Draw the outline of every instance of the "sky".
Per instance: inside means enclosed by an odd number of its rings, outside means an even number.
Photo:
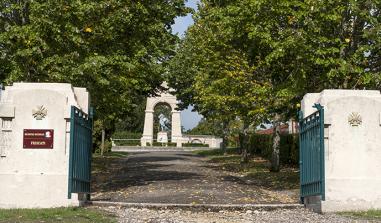
[[[182,17],[178,17],[175,19],[175,23],[172,27],[173,31],[173,33],[177,33],[180,35],[178,36],[183,36],[184,32],[187,30],[188,26],[192,25],[193,23],[192,15],[190,14],[186,15],[188,16]],[[198,0],[189,0],[186,2],[186,6],[190,7],[196,10],[197,10],[197,3],[200,1]]]
[[[201,119],[203,117],[196,112],[192,112],[192,107],[189,107],[189,108],[181,112],[181,118],[182,126],[184,126],[185,130],[191,129],[198,125],[198,123]],[[182,17],[178,17],[175,19],[175,23],[172,27],[173,31],[173,33],[177,33],[180,37],[182,37],[189,26],[193,24],[193,20],[191,14],[186,15],[188,16]],[[186,4],[189,7],[191,7],[196,10],[197,8],[197,4],[200,0],[188,0]]]

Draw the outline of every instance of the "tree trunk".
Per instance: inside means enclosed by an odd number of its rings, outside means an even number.
[[[227,129],[228,123],[224,121],[223,124],[223,133],[222,140],[223,138],[222,146],[222,150],[224,155],[228,154],[227,153],[226,148],[227,150],[228,138],[227,140],[228,131],[228,127]]]
[[[273,135],[272,150],[272,154],[270,170],[272,172],[279,172],[280,168],[280,115],[278,114],[276,114],[274,120],[274,130]]]
[[[101,155],[103,158],[105,146],[105,131],[106,130],[102,129],[101,142]]]
[[[239,135],[243,138],[240,139],[241,147],[241,162],[244,163],[248,163],[249,159],[248,136],[248,129],[249,125],[244,120],[244,124],[243,133]]]
[[[241,154],[242,154],[243,150],[243,135],[244,134],[240,133],[238,135],[238,140],[237,144],[238,142],[237,148],[238,146],[238,153]]]

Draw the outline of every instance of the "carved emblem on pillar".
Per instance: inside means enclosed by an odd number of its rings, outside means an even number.
[[[358,126],[362,124],[362,119],[359,113],[355,112],[353,112],[349,115],[348,120],[349,124],[352,126]]]
[[[32,110],[32,114],[35,119],[37,120],[41,120],[47,116],[47,110],[42,104],[41,106],[37,106],[37,108]]]

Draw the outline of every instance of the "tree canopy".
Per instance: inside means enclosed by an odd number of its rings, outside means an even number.
[[[76,86],[85,87],[90,91],[92,103],[96,110],[97,118],[108,128],[112,128],[116,119],[132,114],[134,110],[146,95],[154,94],[156,89],[159,89],[168,60],[174,55],[174,48],[179,38],[172,34],[171,26],[174,22],[174,17],[186,15],[190,9],[185,7],[184,0],[133,1],[101,0],[94,1],[86,0],[52,1],[0,0],[0,77],[3,83],[10,84],[17,81],[32,82],[68,82]]]
[[[184,39],[178,48],[177,54],[171,63],[170,82],[185,107],[189,104],[193,104],[196,110],[207,116],[212,115],[218,111],[224,118],[230,116],[235,117],[248,118],[252,121],[265,118],[264,114],[271,118],[273,113],[282,113],[287,118],[297,110],[296,105],[306,92],[318,92],[325,88],[357,89],[370,88],[380,88],[380,64],[381,18],[380,14],[381,2],[373,0],[364,1],[346,0],[335,1],[291,0],[285,1],[263,0],[218,1],[210,0],[203,0],[195,17],[195,24],[189,28]]]
[[[381,2],[377,0],[358,1],[354,0],[321,1],[311,0],[289,0],[285,1],[271,0],[201,0],[198,12],[194,15],[195,23],[188,30],[183,40],[177,49],[177,55],[172,59],[168,76],[169,84],[174,89],[184,108],[190,104],[207,118],[219,119],[223,123],[238,119],[243,122],[242,134],[246,136],[250,125],[255,126],[266,120],[281,121],[296,115],[297,106],[305,93],[318,92],[326,88],[353,89],[362,89],[366,88],[381,89],[381,60],[380,56],[381,44]],[[241,140],[241,145],[245,145],[245,140]]]

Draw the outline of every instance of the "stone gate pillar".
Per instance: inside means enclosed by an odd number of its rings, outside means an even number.
[[[13,86],[6,86],[0,101],[0,208],[44,208],[78,206],[82,201],[83,196],[75,193],[68,199],[69,172],[71,120],[71,106],[75,106],[83,111],[89,111],[89,94],[85,88],[77,88],[65,83],[14,83]]]
[[[324,173],[325,199],[320,196],[311,195],[304,197],[304,204],[308,207],[312,208],[318,211],[328,212],[379,209],[381,208],[381,173],[380,169],[381,165],[381,95],[379,90],[325,90],[320,93],[313,93],[305,95],[301,104],[301,109],[305,118],[317,110],[312,106],[317,103],[324,107]]]
[[[172,110],[172,128],[171,141],[176,143],[178,148],[182,146],[182,141],[181,124],[181,120],[180,111],[178,111],[174,110],[173,112]]]
[[[141,145],[143,146],[147,146],[148,144],[151,145],[153,144],[153,125],[154,119],[153,115],[154,111],[152,110],[146,110],[145,112],[145,116],[144,127],[143,136],[141,139]]]

